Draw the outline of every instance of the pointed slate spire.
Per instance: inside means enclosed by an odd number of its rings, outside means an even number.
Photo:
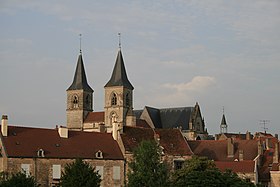
[[[223,114],[222,118],[221,125],[227,125],[225,115]]]
[[[86,91],[93,92],[93,89],[88,85],[86,76],[85,69],[83,63],[82,54],[80,51],[80,54],[78,58],[76,69],[74,77],[73,82],[69,88],[66,90],[82,90]]]
[[[115,64],[111,78],[108,82],[104,87],[119,86],[123,86],[129,89],[133,90],[134,88],[128,79],[127,76],[125,68],[124,61],[122,55],[121,50],[119,50],[118,53]]]

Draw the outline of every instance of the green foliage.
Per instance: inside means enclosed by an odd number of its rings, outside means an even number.
[[[80,159],[76,159],[75,162],[71,163],[66,165],[64,172],[63,171],[60,185],[63,187],[96,187],[100,186],[101,178],[100,180],[100,175],[96,172],[92,166],[85,162],[84,162]]]
[[[1,180],[0,187],[37,187],[39,186],[36,182],[33,176],[26,176],[26,174],[21,172],[20,172],[10,175],[7,173],[3,173],[2,171],[1,176]]]
[[[203,186],[212,187],[251,187],[255,186],[253,183],[247,182],[239,177],[234,173],[230,171],[220,172],[216,167],[214,161],[209,160],[204,157],[198,157],[196,156],[191,159],[186,161],[182,168],[174,173],[171,180],[172,186],[177,187],[205,187]]]
[[[167,167],[165,163],[161,163],[161,150],[157,144],[153,141],[142,141],[138,147],[134,150],[133,155],[133,160],[129,165],[130,169],[131,169],[128,174],[128,187],[152,187],[159,186],[163,187],[168,186],[168,171]]]

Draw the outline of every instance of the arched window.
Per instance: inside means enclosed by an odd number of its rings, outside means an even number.
[[[111,104],[112,106],[117,105],[117,97],[115,93],[113,93],[112,96],[111,100]]]
[[[130,104],[129,92],[128,94],[127,92],[126,96],[125,100],[126,98],[126,106],[129,106]]]
[[[76,95],[74,95],[73,100],[73,108],[78,108],[78,96]]]
[[[44,150],[43,149],[39,149],[37,152],[37,156],[40,157],[44,157]]]

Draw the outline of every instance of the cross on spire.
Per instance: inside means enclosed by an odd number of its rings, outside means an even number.
[[[121,33],[118,33],[119,41],[119,49],[121,49]]]
[[[80,55],[82,53],[81,44],[82,38],[82,34],[79,34],[80,46]]]

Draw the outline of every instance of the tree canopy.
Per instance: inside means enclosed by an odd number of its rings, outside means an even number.
[[[100,175],[95,171],[93,167],[86,162],[85,162],[81,159],[76,159],[75,162],[66,165],[64,172],[62,174],[61,181],[60,185],[63,187],[99,187],[101,182]]]
[[[39,186],[36,182],[33,176],[28,176],[24,173],[20,172],[13,174],[9,175],[8,173],[3,173],[2,171],[1,176],[1,178],[0,187],[37,187]]]
[[[159,186],[163,187],[168,186],[168,172],[166,164],[163,162],[161,162],[161,153],[162,151],[155,141],[142,141],[136,149],[134,150],[133,155],[133,159],[131,163],[129,163],[130,170],[128,174],[128,187],[152,187]]]
[[[209,160],[204,157],[198,157],[196,156],[191,159],[186,160],[182,168],[173,174],[171,180],[172,186],[177,187],[186,187],[184,186],[193,187],[205,187],[203,186],[212,187],[254,187],[255,185],[242,179],[238,177],[238,175],[234,173],[229,170],[222,172],[216,168],[214,161]]]

